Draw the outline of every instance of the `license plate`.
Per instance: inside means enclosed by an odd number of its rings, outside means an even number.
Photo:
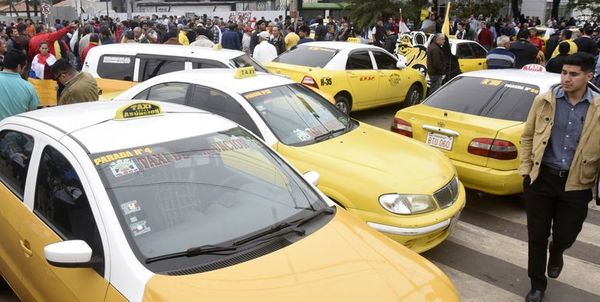
[[[432,132],[429,132],[427,136],[426,144],[439,148],[447,150],[451,150],[452,148],[453,141],[453,137]]]

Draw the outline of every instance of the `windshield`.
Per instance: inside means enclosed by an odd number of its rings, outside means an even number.
[[[337,50],[329,48],[314,46],[309,46],[299,45],[283,53],[278,57],[273,60],[273,62],[277,62],[289,64],[296,65],[311,67],[318,67],[322,68],[329,63],[329,61],[337,54]]]
[[[193,247],[223,243],[269,227],[293,216],[304,215],[327,206],[320,198],[293,170],[247,132],[238,127],[231,130],[157,144],[91,155],[123,228],[137,254],[145,259],[187,250]]]
[[[466,77],[458,76],[449,83],[426,100],[424,104],[441,109],[481,116],[500,119],[518,121],[525,121],[535,97],[540,92],[537,86],[514,82],[494,79],[471,77]]]
[[[287,145],[308,145],[343,133],[352,129],[353,123],[349,116],[343,113],[321,96],[300,84],[290,84],[246,93],[243,95],[259,114],[281,142]]]
[[[258,71],[268,73],[268,71],[258,63],[252,59],[246,54],[239,56],[230,60],[231,64],[233,64],[236,68],[249,67],[254,67],[256,71]]]

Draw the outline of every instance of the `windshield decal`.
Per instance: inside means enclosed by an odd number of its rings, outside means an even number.
[[[538,94],[539,92],[540,91],[536,88],[528,87],[523,85],[513,84],[508,84],[508,83],[504,85],[504,87],[509,88],[520,90],[533,93],[534,94]]]
[[[484,79],[479,83],[482,85],[497,86],[501,84],[502,82],[502,80],[490,79]]]
[[[260,96],[267,95],[271,94],[273,92],[269,89],[265,89],[261,90],[244,94],[244,97],[249,100]]]
[[[95,165],[99,165],[113,162],[119,160],[140,155],[153,153],[151,148],[145,147],[147,148],[138,148],[130,150],[123,151],[105,155],[95,158],[93,161]]]
[[[109,167],[114,177],[119,177],[134,173],[139,172],[139,170],[135,162],[128,158],[124,159],[121,159],[111,163]]]
[[[313,136],[312,136],[304,130],[296,129],[293,132],[297,137],[300,141],[307,141],[312,140]],[[307,128],[306,130],[311,130]]]
[[[131,58],[129,57],[125,57],[109,56],[105,56],[103,59],[103,63],[116,64],[130,64],[131,60]]]
[[[146,213],[142,209],[137,199],[119,204],[131,232],[134,236],[138,236],[147,233],[151,231],[150,227],[147,223],[146,217]]]

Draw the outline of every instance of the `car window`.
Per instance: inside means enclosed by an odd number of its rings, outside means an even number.
[[[229,119],[243,126],[258,136],[262,138],[262,136],[256,125],[252,119],[242,106],[234,99],[230,96],[218,90],[194,84],[193,93],[188,104],[190,106],[211,112]]]
[[[323,47],[299,45],[290,50],[281,54],[281,55],[273,60],[273,62],[277,62],[289,64],[296,65],[311,67],[318,67],[322,68],[329,63],[330,60],[337,54],[337,50],[329,48]]]
[[[348,57],[346,66],[346,70],[368,70],[373,69],[373,67],[371,59],[369,55],[368,51],[360,51],[352,53]]]
[[[135,60],[135,56],[119,55],[112,55],[108,54],[100,57],[97,67],[97,71],[98,75],[102,78],[120,80],[132,81],[133,77]]]
[[[395,70],[397,69],[396,64],[397,60],[396,60],[391,56],[383,52],[379,51],[372,51],[373,55],[375,59],[377,65],[377,69],[386,70]]]
[[[140,58],[139,75],[139,81],[141,82],[156,76],[167,73],[177,71],[184,70],[185,66],[185,61],[183,60],[172,59],[150,58]]]
[[[140,99],[147,100],[162,101],[180,104],[185,104],[187,94],[188,90],[189,84],[185,83],[169,82],[171,83],[164,83],[153,86],[143,91],[134,97],[133,99]]]
[[[278,139],[284,144],[297,146],[312,144],[336,136],[332,134],[340,135],[352,130],[354,125],[350,118],[325,99],[313,91],[299,84],[291,84],[245,93],[244,96],[258,113]]]
[[[531,85],[527,85],[519,83],[506,82],[502,85],[503,89],[498,93],[498,97],[483,110],[482,115],[487,117],[524,122],[526,120],[534,99],[539,94],[539,87]]]
[[[471,49],[467,43],[461,43],[457,44],[457,57],[460,59],[471,59],[476,57],[473,54]]]
[[[16,131],[8,130],[0,132],[0,180],[16,195],[22,199],[26,181],[27,173],[34,144],[33,137]]]
[[[228,130],[155,144],[136,146],[131,148],[90,155],[90,159],[95,164],[122,228],[131,246],[142,263],[148,258],[174,253],[181,253],[193,247],[222,244],[290,219],[296,219],[326,206],[321,198],[285,163],[266,146],[243,129],[236,127]],[[175,266],[196,265],[207,262],[214,263],[218,256],[210,254],[155,262],[159,271],[173,270]],[[112,154],[131,153],[128,158],[114,159]]]
[[[213,60],[193,59],[191,60],[193,69],[210,68],[229,68],[228,66],[218,61]]]
[[[481,59],[485,59],[487,55],[487,51],[481,46],[479,44],[471,43],[471,47],[475,58]]]
[[[525,121],[534,98],[539,92],[539,88],[535,86],[512,82],[493,79],[458,76],[441,89],[424,101],[426,105],[442,109],[470,114],[495,118],[519,121]]]
[[[246,54],[239,56],[230,60],[231,64],[237,68],[248,67],[254,67],[256,71],[264,72],[268,72],[264,67],[257,62],[255,61]]]
[[[41,156],[35,192],[34,212],[52,229],[64,240],[84,240],[92,249],[92,258],[100,261],[93,268],[102,276],[104,271],[103,256],[103,249],[100,236],[86,193],[74,168],[60,152],[50,146],[46,146]]]

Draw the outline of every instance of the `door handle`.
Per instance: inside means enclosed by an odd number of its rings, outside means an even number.
[[[33,256],[33,251],[31,250],[30,243],[26,240],[19,240],[20,245],[22,249],[25,254],[26,257],[28,258]]]

